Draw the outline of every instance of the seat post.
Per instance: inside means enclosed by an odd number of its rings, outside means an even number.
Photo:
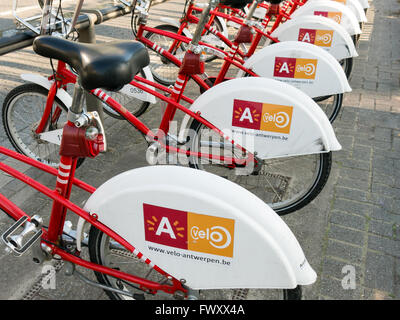
[[[97,18],[95,14],[86,14],[89,19],[89,26],[79,30],[79,37],[78,41],[82,43],[96,43],[96,38],[95,29],[94,25]],[[95,98],[92,94],[85,93],[86,99],[87,111],[95,111],[98,113],[101,120],[104,124],[104,119],[102,103],[99,99]]]
[[[83,110],[83,105],[85,96],[85,92],[83,88],[81,87],[80,82],[78,77],[74,87],[74,89],[72,103],[68,113],[68,121],[72,122],[73,123],[78,119],[81,114]]]

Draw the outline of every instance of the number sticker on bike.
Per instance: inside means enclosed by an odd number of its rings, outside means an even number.
[[[330,47],[332,46],[333,34],[334,30],[324,30],[310,29],[300,28],[299,31],[298,41],[306,42],[309,43],[322,47]]]
[[[289,134],[290,132],[291,123],[293,108],[292,106],[288,106],[254,102],[235,99],[234,102],[232,120],[232,126],[265,131]]]
[[[161,207],[148,204],[143,204],[144,214],[145,240],[151,242],[181,249],[229,257],[233,257],[234,237],[234,227],[235,221],[232,219],[218,217]]]
[[[275,57],[274,76],[276,77],[280,77],[300,79],[315,79],[317,64],[317,59],[305,59],[297,58]]]

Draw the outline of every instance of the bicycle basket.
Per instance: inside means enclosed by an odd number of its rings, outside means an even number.
[[[252,0],[221,0],[220,3],[220,4],[232,7],[233,8],[235,8],[240,9],[244,7],[248,4],[250,4],[254,1]]]

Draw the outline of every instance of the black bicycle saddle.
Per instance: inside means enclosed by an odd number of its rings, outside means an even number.
[[[117,91],[122,88],[125,84],[129,83],[140,70],[148,65],[150,61],[147,50],[142,43],[135,41],[117,41],[101,44],[87,44],[75,42],[52,36],[39,36],[34,40],[33,49],[36,53],[42,56],[59,60],[66,63],[76,70],[79,76],[81,85],[87,90],[102,88],[113,91]]]

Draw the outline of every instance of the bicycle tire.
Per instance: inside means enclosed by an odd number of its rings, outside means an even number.
[[[167,86],[173,85],[178,77],[179,67],[171,61],[164,57],[159,53],[150,47],[149,47],[150,62],[149,66],[155,80],[161,84]],[[165,50],[169,49],[173,43],[174,39],[163,36],[152,32],[148,32],[145,37],[159,46]],[[155,27],[155,29],[177,33],[179,29],[176,27],[168,24],[164,24]],[[177,53],[183,57],[183,53],[187,50],[182,43],[177,50],[175,54]],[[152,37],[159,37],[159,40],[152,40]],[[160,39],[163,41],[161,43]]]
[[[351,79],[350,78],[352,72],[353,66],[353,57],[348,57],[350,58],[346,58],[338,62],[341,64],[341,65],[346,75],[347,79]]]
[[[7,136],[13,147],[20,153],[53,167],[58,167],[59,161],[59,146],[55,144],[51,144],[40,140],[39,137],[35,137],[33,130],[40,120],[42,115],[47,98],[48,90],[41,86],[33,83],[25,83],[11,90],[7,95],[3,104],[2,115],[3,125]],[[19,114],[20,120],[25,123],[19,128],[16,127],[20,124],[16,119],[13,113],[15,107],[18,100],[28,96],[28,101],[22,104],[20,110],[25,113],[25,117]],[[60,107],[62,117],[66,116],[68,109],[56,96],[55,101],[56,105]],[[78,158],[77,168],[83,163],[84,158]],[[49,153],[48,157],[39,154],[41,148],[45,153]],[[37,104],[33,103],[35,95],[39,99]],[[58,129],[61,124],[58,118],[56,125]],[[37,110],[30,110],[35,107]],[[48,131],[49,123],[46,128]],[[42,149],[39,145],[43,145]],[[34,151],[35,147],[38,151]]]
[[[337,117],[340,112],[342,106],[343,100],[343,93],[339,94],[332,95],[326,96],[313,98],[313,99],[321,108],[324,111],[328,118],[332,124]]]
[[[132,274],[132,270],[124,270],[128,264],[131,268],[135,262],[135,264],[138,271],[135,275],[141,273],[146,274],[148,270],[140,269],[146,264],[140,261],[142,259],[133,258],[133,254],[127,251],[128,250],[117,252],[122,249],[110,249],[109,237],[107,236],[101,231],[93,226],[91,226],[89,233],[89,253],[90,261],[97,264],[114,268]],[[94,271],[96,277],[99,283],[106,286],[125,290],[129,287],[132,291],[131,293],[136,295],[137,298],[142,299],[150,298],[151,299],[158,299],[158,295],[145,294],[141,291],[126,284],[113,277]],[[278,289],[276,290],[262,289],[262,294],[268,298],[288,300],[301,300],[302,292],[300,285],[293,289]],[[225,299],[230,299],[234,293],[234,290],[206,290],[200,293],[200,299],[215,299],[215,295],[219,293],[222,294]],[[107,290],[103,290],[111,300],[125,300],[127,296]],[[116,261],[111,259],[109,255],[119,256],[124,259],[119,267]],[[126,263],[126,259],[132,256],[132,259],[130,263]],[[221,298],[221,294],[218,299],[219,301]],[[151,279],[150,280],[155,281],[155,279]],[[114,253],[110,252],[114,250]],[[130,296],[128,299],[132,299]]]
[[[263,161],[262,167],[258,175],[236,175],[233,169],[221,163],[202,163],[209,161],[203,158],[200,162],[196,156],[189,157],[189,166],[196,169],[205,170],[224,177],[240,185],[265,201],[277,214],[282,216],[298,210],[304,207],[317,197],[322,190],[328,180],[332,163],[331,152],[317,154],[280,158]],[[207,143],[199,141],[200,133],[204,125],[194,119],[190,126],[190,135],[187,139],[187,145],[190,151],[197,152],[210,153],[209,148],[205,151],[200,149],[199,145]],[[207,138],[212,140],[214,146],[220,142],[216,138],[216,134],[212,137],[209,132],[205,132]],[[241,151],[236,152],[228,150],[229,154],[237,157]],[[217,149],[218,154],[224,154],[225,150]],[[226,143],[221,138],[220,143]]]

